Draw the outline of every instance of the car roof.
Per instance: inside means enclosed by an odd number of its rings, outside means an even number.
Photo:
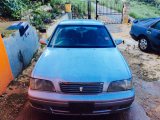
[[[102,26],[105,24],[97,20],[93,20],[81,19],[76,19],[74,20],[65,20],[59,23],[59,25],[93,25]]]

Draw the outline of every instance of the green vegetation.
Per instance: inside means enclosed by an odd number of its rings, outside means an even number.
[[[40,2],[36,2],[38,3],[35,3],[32,5],[31,6],[30,21],[32,25],[36,27],[36,28],[40,30],[41,29],[47,28],[46,27],[45,28],[46,24],[48,24],[52,22],[51,17],[52,19],[52,11],[46,11],[40,8],[42,5],[42,3]]]
[[[4,27],[0,27],[0,33],[2,36],[3,37],[8,37],[16,31],[14,30],[5,30],[7,29],[3,26]]]
[[[4,17],[4,18],[8,18],[11,20],[20,20],[23,16],[24,18],[23,13],[27,12],[29,9],[31,12],[31,18],[33,18],[31,22],[36,26],[38,27],[37,25],[43,24],[43,21],[47,18],[51,19],[50,18],[54,19],[56,16],[61,14],[65,9],[65,3],[66,3],[70,2],[72,5],[72,10],[74,14],[78,17],[80,17],[84,16],[86,11],[87,11],[87,5],[84,3],[88,3],[86,2],[87,1],[83,2],[80,0],[45,0],[0,0],[0,15]],[[37,9],[43,5],[47,5],[49,4],[52,6],[53,10],[48,13],[41,9],[42,10]],[[40,19],[42,20],[37,20]]]
[[[52,23],[53,19],[55,19],[55,18],[65,12],[65,3],[71,3],[72,5],[72,11],[76,18],[82,18],[86,15],[87,7],[86,1],[82,2],[81,0],[70,0],[72,1],[66,0],[0,0],[0,16],[2,16],[2,18],[6,18],[9,20],[22,20],[20,19],[27,15],[27,17],[25,17],[30,19],[30,23],[34,26],[40,31],[43,32],[41,31],[45,32],[48,25],[46,25]],[[5,28],[0,27],[0,33],[2,33],[3,37],[7,37],[16,31],[6,30],[5,29]],[[52,10],[44,10],[45,6],[52,7]]]
[[[72,11],[75,16],[79,18],[81,18],[86,15],[87,7],[87,3],[86,5],[87,2],[86,1],[76,0],[51,0],[51,5],[55,11],[53,12],[58,13],[59,13],[61,9],[65,9],[64,8],[65,3],[71,3],[72,5]]]
[[[156,17],[160,16],[160,0],[128,0],[128,1],[130,5],[130,11],[129,15],[132,17],[137,18],[143,18]],[[101,0],[103,4],[103,1],[107,7],[113,9],[118,10],[116,11],[122,12],[122,8],[123,6],[122,0],[108,0],[106,3],[106,0]]]
[[[72,4],[72,11],[75,17],[82,18],[87,15],[87,3],[86,1],[78,0],[0,0],[0,11],[3,17],[8,18],[14,20],[19,20],[23,17],[22,14],[23,12],[28,10],[31,9],[33,18],[32,22],[34,23],[32,24],[43,24],[46,18],[52,18],[52,20],[56,16],[62,13],[63,10],[64,12],[65,7],[65,3],[69,3],[68,2]],[[130,4],[130,16],[134,17],[135,18],[142,18],[155,17],[160,16],[160,0],[128,0],[128,1]],[[114,9],[120,12],[122,12],[123,3],[122,0],[99,0],[101,5],[104,5],[108,7],[109,8]],[[43,11],[44,10],[37,10],[38,8],[39,7],[46,4],[47,5],[48,3],[52,6],[53,10],[48,13]],[[42,17],[42,20],[41,21],[37,19],[41,19]]]
[[[86,14],[87,10],[87,2],[85,1],[77,0],[76,2],[76,0],[72,3],[73,5],[73,10],[72,11],[76,14],[78,18],[82,18],[86,16],[87,12]]]
[[[156,17],[160,16],[160,8],[158,6],[158,2],[157,4],[153,3],[146,2],[132,1],[134,0],[130,1],[130,16],[131,16],[135,18],[143,18]],[[154,6],[156,5],[157,7]]]
[[[71,3],[72,5],[72,11],[76,18],[83,18],[83,16],[85,16],[87,10],[87,6],[86,3],[88,2],[83,2],[80,0],[68,1],[70,0],[0,0],[0,16],[1,16],[10,20],[22,20],[20,19],[27,15],[30,20],[30,23],[34,26],[40,31],[43,32],[41,31],[45,32],[48,25],[46,25],[52,23],[53,19],[55,19],[55,18],[65,12],[65,4],[67,3]],[[15,31],[8,31],[3,28],[3,30],[1,27],[0,32],[3,33],[3,36],[7,36],[14,32]],[[48,10],[51,6],[52,9]],[[46,8],[47,10],[45,10],[45,6]]]
[[[0,3],[0,8],[2,16],[7,17],[9,17],[13,19],[14,20],[19,20],[21,17],[21,12],[25,11],[27,8],[27,3],[26,5],[27,1],[25,0],[20,1],[22,0],[1,0]]]
[[[104,0],[100,1],[100,4],[105,5],[108,7],[108,8],[117,10],[118,12],[122,12],[123,4],[122,0],[108,0],[106,3],[106,0]]]
[[[31,21],[32,25],[34,25],[37,29],[41,29],[45,28],[45,24],[51,23],[52,22],[51,19],[51,13],[49,12],[44,11],[36,9],[37,10],[32,11],[31,16],[30,23]]]
[[[16,31],[14,30],[3,30],[1,31],[0,29],[0,32],[3,38],[5,37],[9,37],[11,35]]]

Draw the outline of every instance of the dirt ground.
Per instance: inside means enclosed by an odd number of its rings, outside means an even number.
[[[6,28],[7,28],[11,25],[16,22],[19,22],[17,21],[13,21],[7,22],[9,21],[3,22],[2,23],[0,18],[0,34],[3,34],[4,37],[10,37],[8,36],[15,32],[15,30],[6,30]]]
[[[160,58],[159,54],[155,52],[149,53],[145,53],[140,51],[138,47],[138,43],[131,38],[129,34],[130,29],[130,25],[108,25],[108,27],[111,32],[113,37],[116,39],[120,38],[124,40],[124,44],[118,46],[120,50],[128,62],[132,71],[133,75],[133,83],[136,90],[136,99],[143,107],[149,117],[153,120],[160,120],[160,74]]]
[[[139,104],[141,104],[147,114],[151,119],[152,120],[160,120],[160,67],[160,57],[158,54],[154,53],[144,53],[139,50],[137,46],[137,42],[132,39],[129,35],[130,25],[121,25],[117,24],[119,25],[108,25],[108,27],[111,32],[113,37],[116,38],[120,38],[124,40],[124,44],[120,45],[119,48],[122,53],[125,57],[129,64],[132,70],[133,74],[133,83],[136,90],[136,102],[137,100]],[[6,92],[3,96],[0,97],[0,120],[15,120],[19,113],[23,108],[25,104],[27,101],[27,91],[29,84],[29,77],[34,66],[39,57],[43,50],[39,48],[39,50],[33,59],[30,66],[24,70],[20,76],[14,81],[10,84]]]
[[[35,64],[42,52],[42,49],[39,49],[39,50],[36,54],[32,60],[30,65],[21,73],[21,75],[13,81],[11,82],[6,91],[1,97],[0,95],[0,120],[15,120],[15,119],[19,113],[23,108],[28,99],[27,96],[27,91],[28,89],[30,76],[33,68]]]

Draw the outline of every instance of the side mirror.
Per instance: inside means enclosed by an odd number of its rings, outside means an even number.
[[[46,45],[48,44],[48,39],[44,40],[43,39],[39,41],[41,43],[39,44]]]
[[[115,40],[116,45],[119,45],[123,43],[124,41],[120,39],[116,39],[118,40]]]

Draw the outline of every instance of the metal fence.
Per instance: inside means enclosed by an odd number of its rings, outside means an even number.
[[[107,0],[99,0],[101,1],[96,0],[96,4],[95,2],[96,8],[96,19],[100,19],[107,24],[118,24],[122,23],[123,11],[123,3],[122,1],[114,0],[113,1]]]

